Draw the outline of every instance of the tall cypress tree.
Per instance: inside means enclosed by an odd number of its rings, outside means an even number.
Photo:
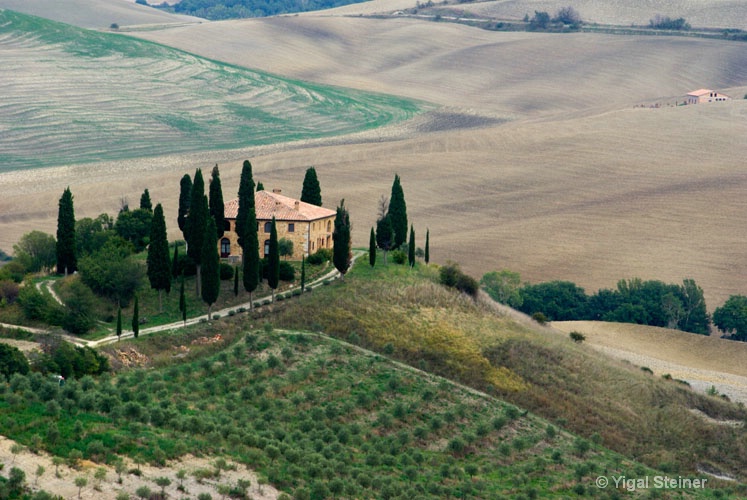
[[[204,193],[204,183],[201,171],[198,167],[195,173],[190,204],[190,211],[186,222],[187,250],[188,255],[196,265],[196,296],[200,298],[201,282],[201,257],[203,242],[206,234],[205,229],[209,215],[207,198]],[[215,243],[215,239],[211,238],[212,242]]]
[[[304,179],[300,201],[318,206],[322,206],[321,190],[317,175],[314,167],[309,167],[306,171]]]
[[[375,267],[376,259],[376,237],[373,226],[370,233],[369,250],[369,263],[372,268]]]
[[[211,317],[211,310],[212,306],[218,298],[220,290],[220,259],[214,237],[216,233],[215,222],[210,216],[205,229],[205,236],[203,241],[200,272],[202,280],[201,291],[202,300],[208,305],[208,321]]]
[[[134,338],[138,338],[139,334],[139,325],[140,327],[139,318],[139,299],[137,295],[135,296],[133,311],[132,323],[131,324]]]
[[[333,240],[333,263],[342,276],[342,280],[349,269],[351,262],[351,228],[348,210],[344,206],[344,198],[338,207],[334,223]]]
[[[179,309],[181,313],[184,324],[186,327],[187,312],[185,292],[185,277],[182,271],[181,277],[180,292],[179,305]]]
[[[384,253],[384,263],[387,264],[387,252],[393,248],[394,244],[394,231],[392,225],[391,218],[387,214],[377,222],[376,235],[377,246],[382,249]]]
[[[116,326],[116,334],[119,342],[120,338],[121,340],[122,330],[122,312],[121,305],[118,305],[117,323]]]
[[[234,296],[237,297],[239,292],[239,279],[240,269],[237,265],[235,268],[234,266]]]
[[[399,176],[395,175],[390,198],[388,214],[391,220],[392,226],[394,233],[394,243],[393,248],[400,248],[406,242],[407,238],[408,223],[406,205],[404,195]]]
[[[252,292],[257,288],[261,280],[260,271],[260,266],[259,247],[257,231],[257,225],[254,206],[247,211],[247,219],[246,226],[251,229],[247,231],[246,238],[246,247],[243,252],[243,283],[245,290],[249,293],[250,303],[250,308],[253,308]]]
[[[236,231],[238,238],[238,243],[242,250],[243,255],[246,255],[247,249],[246,240],[248,236],[248,231],[253,230],[256,234],[256,223],[252,226],[248,226],[249,210],[255,208],[254,185],[251,163],[246,159],[243,163],[238,193],[238,206],[236,224]]]
[[[187,240],[186,229],[186,220],[188,216],[190,207],[192,192],[192,180],[188,174],[184,174],[180,182],[180,191],[178,212],[178,216],[177,220],[180,231],[182,231],[185,241]]]
[[[175,280],[179,276],[180,272],[179,267],[179,259],[178,242],[175,242],[174,251],[172,262],[172,276]]]
[[[58,211],[57,238],[56,246],[57,268],[57,273],[67,275],[76,271],[77,267],[75,228],[75,220],[73,200],[73,196],[69,187],[64,191],[62,196],[59,201]]]
[[[408,248],[408,262],[411,268],[414,268],[415,262],[415,235],[414,228],[411,224],[409,241]]]
[[[429,229],[427,229],[426,236],[425,246],[424,255],[424,260],[426,264],[428,264],[430,259],[429,250]]]
[[[171,264],[170,260],[164,215],[162,206],[160,203],[156,205],[151,223],[150,239],[150,243],[148,247],[147,266],[147,274],[150,282],[151,288],[158,290],[159,298],[159,312],[162,312],[162,293],[164,290],[169,294],[171,287]]]
[[[272,300],[274,303],[275,291],[279,283],[279,267],[280,263],[278,239],[277,235],[276,222],[275,218],[273,217],[271,225],[271,229],[269,243],[269,253],[267,256],[267,262],[268,270],[267,275],[268,284],[272,290]]]
[[[302,259],[301,274],[300,282],[301,292],[303,293],[305,290],[306,275],[305,264],[305,255],[302,255]]]
[[[140,200],[139,208],[142,209],[147,210],[152,212],[153,210],[152,202],[150,196],[148,189],[146,188],[142,194]]]
[[[217,163],[212,171],[211,179],[209,187],[209,211],[215,222],[217,238],[220,239],[224,234],[225,217],[223,196],[219,170]]]

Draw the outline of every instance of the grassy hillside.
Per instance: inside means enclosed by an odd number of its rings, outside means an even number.
[[[420,105],[404,99],[299,82],[208,60],[165,47],[119,35],[88,31],[6,10],[0,12],[0,40],[3,46],[4,77],[0,83],[0,91],[5,97],[0,108],[0,147],[1,171],[48,166],[291,141],[355,132],[405,120],[420,111]]]
[[[321,289],[284,308],[277,320],[280,325],[317,329],[384,352],[389,352],[412,365],[455,378],[469,385],[500,395],[516,405],[527,408],[590,439],[594,438],[625,455],[670,472],[692,472],[700,468],[730,474],[743,480],[747,456],[747,434],[744,429],[709,423],[689,410],[696,409],[717,420],[747,418],[744,408],[719,399],[698,394],[675,381],[665,381],[645,373],[637,368],[602,357],[590,347],[576,345],[566,338],[521,326],[497,312],[488,303],[476,303],[433,284],[433,271],[408,272],[404,267],[390,265],[389,269],[370,270],[360,265],[343,283]]]

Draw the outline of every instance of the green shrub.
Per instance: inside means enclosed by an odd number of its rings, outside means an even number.
[[[544,313],[540,312],[536,312],[531,315],[532,319],[541,325],[543,325],[547,323],[547,318]]]
[[[406,263],[408,258],[407,254],[404,251],[400,250],[395,250],[390,252],[390,256],[392,260],[394,263],[402,265]]]
[[[229,280],[233,279],[234,275],[234,267],[228,263],[222,262],[220,264],[220,280]]]
[[[295,270],[292,264],[286,261],[281,261],[279,265],[279,279],[283,281],[289,282],[295,280]]]
[[[581,333],[576,331],[569,332],[569,336],[572,341],[576,343],[581,343],[586,340],[586,337],[582,334]]]
[[[316,253],[312,254],[307,257],[307,262],[311,265],[318,265],[330,261],[332,257],[332,253],[330,249],[326,249],[322,248],[324,249],[319,249]]]

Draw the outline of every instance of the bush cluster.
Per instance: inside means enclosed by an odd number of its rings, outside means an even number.
[[[319,250],[313,254],[309,255],[306,261],[312,265],[317,265],[322,264],[325,262],[331,261],[332,257],[332,252],[328,249],[323,248]]]
[[[476,297],[479,290],[479,283],[472,277],[462,272],[457,263],[449,263],[441,267],[440,272],[440,283],[445,286],[456,289],[464,293],[473,297]]]

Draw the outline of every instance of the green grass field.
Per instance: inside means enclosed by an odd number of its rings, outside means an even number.
[[[0,91],[6,97],[0,105],[0,171],[241,147],[317,138],[352,133],[406,120],[419,112],[425,104],[401,98],[301,82],[206,59],[160,45],[118,34],[91,31],[6,10],[0,12],[0,38],[4,51],[4,68]]]

